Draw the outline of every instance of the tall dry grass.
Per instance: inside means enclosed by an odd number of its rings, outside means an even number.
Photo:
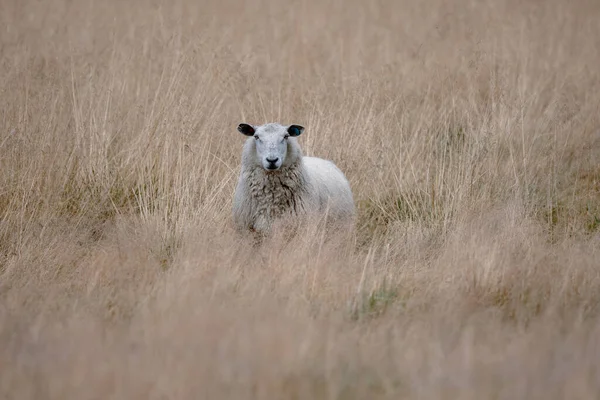
[[[592,399],[600,394],[600,6],[595,0],[504,1],[265,1],[28,1],[0,1],[0,397],[10,399],[282,399],[443,399]],[[349,177],[358,207],[356,240],[338,248],[311,230],[291,243],[273,242],[257,251],[233,235],[230,209],[243,139],[234,129],[239,122],[262,123],[272,121],[302,124],[307,128],[300,141],[306,153],[334,160]]]

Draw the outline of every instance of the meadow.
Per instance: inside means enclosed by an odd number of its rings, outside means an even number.
[[[0,5],[0,399],[591,399],[600,397],[600,6],[596,0],[499,1],[335,0],[225,0],[33,1],[1,0]],[[274,239],[258,250],[234,235],[231,206],[244,138],[235,128],[241,122],[299,124],[307,128],[299,140],[305,154],[333,160],[348,176],[357,206],[356,232],[342,246],[312,226],[292,241]]]

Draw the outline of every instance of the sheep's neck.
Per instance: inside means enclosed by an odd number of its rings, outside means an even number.
[[[267,172],[262,169],[256,169],[249,173],[255,177],[250,177],[247,181],[252,183],[249,188],[251,197],[254,201],[256,209],[256,214],[258,219],[272,220],[287,215],[296,215],[304,212],[305,206],[303,201],[306,184],[303,171],[298,165],[293,168],[284,168],[276,172]]]

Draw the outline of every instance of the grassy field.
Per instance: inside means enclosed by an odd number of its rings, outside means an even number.
[[[600,3],[596,0],[457,1],[262,0],[36,1],[1,0],[0,4],[0,399],[591,399],[600,397]],[[244,139],[235,129],[240,122],[259,124],[275,121],[307,127],[299,141],[305,153],[333,160],[349,178],[358,208],[355,241],[338,247],[313,228],[289,243],[275,240],[256,251],[234,235],[230,208]]]

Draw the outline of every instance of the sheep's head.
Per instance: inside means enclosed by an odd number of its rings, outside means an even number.
[[[276,123],[271,123],[259,126],[254,126],[246,124],[240,124],[237,130],[246,136],[253,137],[250,147],[249,151],[254,152],[253,157],[264,169],[271,172],[279,170],[283,166],[290,164],[299,152],[297,145],[294,138],[300,135],[303,131],[304,127],[297,125],[284,126]],[[291,158],[289,155],[290,151],[294,153]]]

